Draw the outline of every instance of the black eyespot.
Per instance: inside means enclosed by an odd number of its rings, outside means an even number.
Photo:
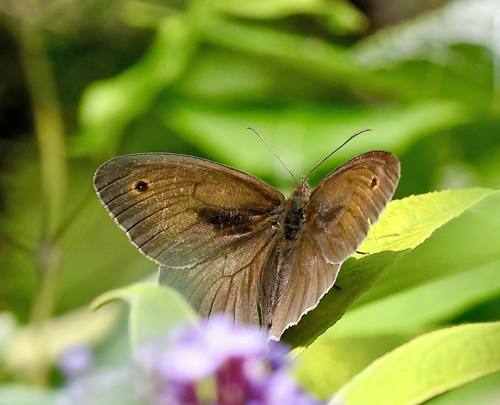
[[[141,180],[137,182],[136,182],[133,188],[139,192],[142,193],[146,192],[149,188],[148,182]]]
[[[370,185],[370,187],[373,188],[378,185],[378,181],[377,177],[375,177],[371,180]]]

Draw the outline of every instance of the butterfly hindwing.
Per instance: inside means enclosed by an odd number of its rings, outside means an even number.
[[[237,323],[260,325],[258,305],[258,289],[261,271],[276,243],[276,230],[270,227],[254,234],[248,239],[238,241],[226,247],[216,255],[190,268],[171,268],[160,266],[159,280],[160,284],[167,284],[180,291],[202,316],[209,316],[214,313],[224,313],[234,318]]]
[[[334,284],[340,268],[340,264],[332,264],[327,262],[313,240],[307,235],[303,234],[298,242],[293,262],[288,263],[284,266],[290,266],[290,271],[286,283],[286,288],[282,288],[280,292],[280,297],[275,310],[269,336],[273,339],[279,340],[284,330],[293,325],[297,324],[301,317],[310,310],[316,307],[321,298]]]

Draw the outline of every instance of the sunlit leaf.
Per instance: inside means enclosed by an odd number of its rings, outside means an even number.
[[[368,237],[360,247],[359,251],[372,253],[388,250],[395,251],[401,251],[407,249],[413,249],[424,241],[438,228],[463,212],[468,208],[498,192],[494,190],[477,188],[465,190],[451,190],[407,197],[401,200],[391,201],[377,223],[371,230]]]

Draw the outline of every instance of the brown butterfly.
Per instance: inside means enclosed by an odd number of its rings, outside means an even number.
[[[359,156],[342,165],[325,177],[312,191],[305,175],[287,200],[279,191],[257,178],[239,170],[206,159],[170,153],[146,153],[117,157],[103,164],[94,175],[94,188],[110,215],[125,232],[133,245],[148,258],[160,265],[159,279],[162,284],[167,284],[180,291],[203,317],[218,313],[231,314],[236,322],[263,326],[270,329],[270,338],[278,341],[285,329],[296,324],[304,314],[316,307],[323,295],[333,286],[342,263],[355,252],[393,195],[400,177],[400,163],[395,155],[382,151],[372,151]]]

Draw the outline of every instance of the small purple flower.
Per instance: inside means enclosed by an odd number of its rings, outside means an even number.
[[[180,341],[163,357],[160,366],[160,373],[166,378],[180,382],[189,382],[212,374],[231,358],[236,357],[250,357],[255,356],[262,357],[266,350],[266,337],[259,329],[242,326],[236,327],[222,317],[214,317],[201,329],[189,329],[181,331],[177,337]]]
[[[286,356],[289,350],[284,344],[277,342],[267,342],[267,336],[261,329],[244,326],[236,326],[223,317],[214,317],[200,328],[184,329],[176,332],[175,339],[177,340],[168,351],[158,358],[158,374],[160,379],[161,393],[153,403],[157,405],[274,405],[279,404],[302,405],[314,405],[318,404],[302,392],[288,374],[285,366],[290,362]],[[208,380],[212,381],[213,389],[208,398],[200,399],[200,384]]]
[[[78,344],[66,349],[59,357],[57,363],[57,367],[61,373],[68,377],[74,377],[83,373],[90,368],[93,362],[93,355],[94,357],[93,348],[87,344]]]

